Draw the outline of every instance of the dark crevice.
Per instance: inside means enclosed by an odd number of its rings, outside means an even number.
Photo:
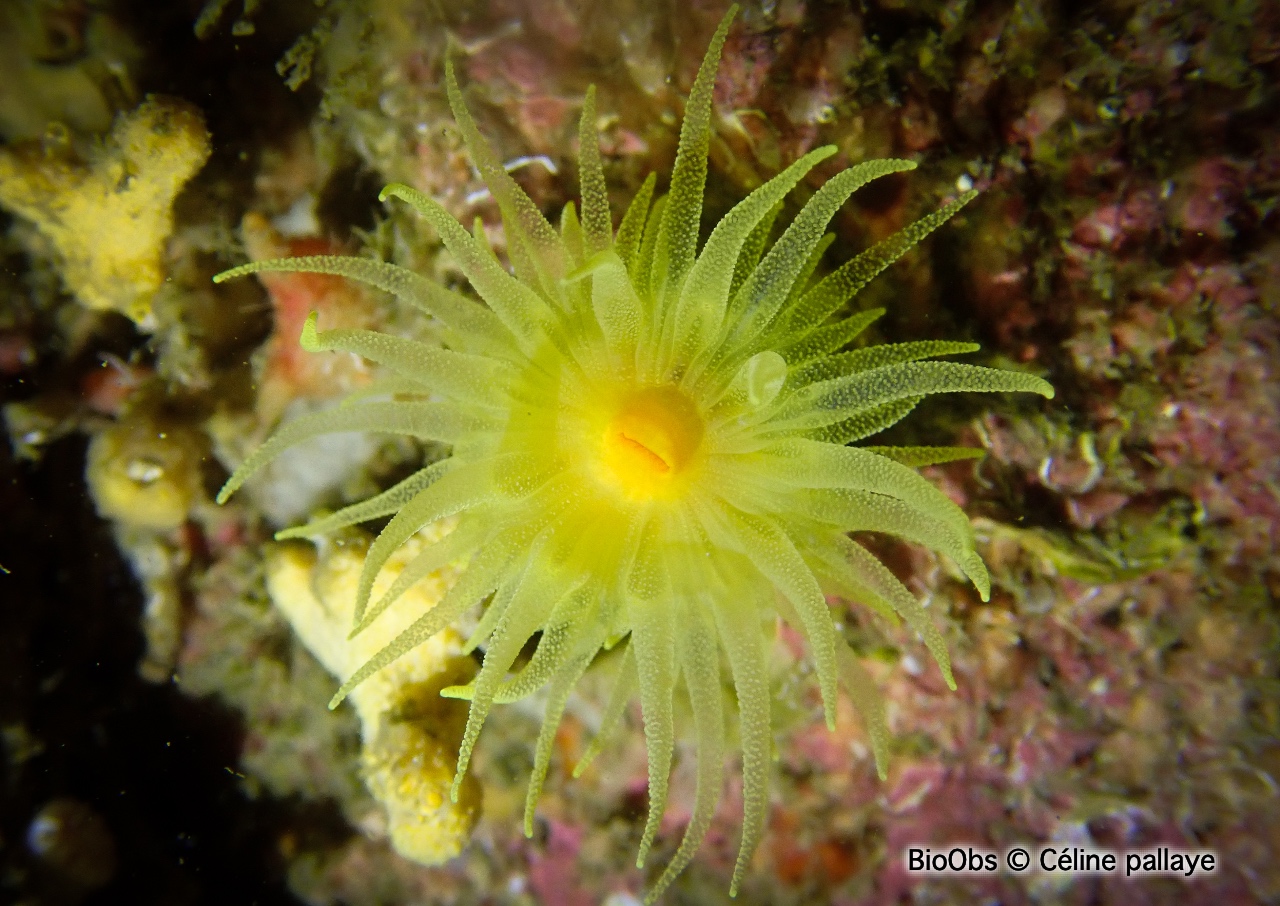
[[[241,731],[237,718],[215,705],[181,696],[172,685],[156,686],[139,679],[136,669],[144,648],[140,627],[143,599],[107,527],[97,516],[83,486],[84,440],[75,437],[50,445],[39,465],[15,462],[7,444],[0,444],[0,558],[0,598],[0,725],[5,729],[5,777],[0,792],[0,901],[48,904],[75,902],[79,892],[67,886],[66,872],[50,872],[24,845],[33,816],[51,801],[70,798],[88,806],[104,823],[117,855],[113,879],[82,902],[90,904],[282,904],[294,902],[285,887],[274,841],[294,819],[286,802],[246,799],[236,774]]]

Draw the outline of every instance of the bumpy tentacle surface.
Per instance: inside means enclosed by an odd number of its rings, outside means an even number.
[[[446,595],[338,689],[335,705],[362,680],[487,600],[471,644],[484,647],[484,665],[473,683],[444,693],[472,702],[458,767],[460,780],[490,708],[548,687],[545,727],[535,747],[525,831],[552,757],[554,732],[575,683],[601,650],[621,645],[616,684],[599,732],[574,773],[582,773],[638,694],[649,758],[650,809],[638,853],[642,864],[659,832],[677,740],[676,697],[689,699],[698,769],[692,816],[676,853],[646,897],[651,903],[694,856],[720,799],[727,733],[724,703],[737,702],[745,814],[731,890],[738,891],[767,822],[771,733],[766,648],[778,618],[808,639],[828,723],[834,723],[837,689],[845,688],[863,718],[881,777],[888,753],[888,729],[876,686],[835,627],[827,595],[839,595],[917,633],[954,689],[946,645],[930,613],[882,563],[845,533],[886,532],[951,558],[987,599],[991,585],[966,516],[915,468],[976,455],[963,447],[846,447],[899,421],[929,394],[982,391],[1054,394],[1047,382],[1028,374],[935,360],[978,348],[964,342],[928,341],[845,349],[884,312],[848,310],[854,293],[972,199],[965,193],[819,279],[829,220],[854,190],[871,180],[916,166],[909,160],[870,161],[845,170],[816,190],[775,242],[769,240],[789,194],[834,148],[812,150],[740,202],[697,248],[713,120],[712,89],[732,10],[717,29],[690,94],[669,192],[658,196],[648,178],[614,230],[597,136],[595,91],[588,92],[579,128],[582,208],[565,208],[557,231],[501,165],[468,112],[451,61],[444,80],[465,144],[501,209],[511,272],[493,253],[480,229],[469,232],[433,200],[408,186],[390,185],[381,196],[408,203],[436,229],[481,301],[450,292],[394,265],[354,258],[316,257],[247,263],[215,279],[269,271],[335,273],[390,292],[439,321],[444,346],[367,331],[320,329],[313,315],[301,337],[307,350],[358,354],[392,372],[389,389],[288,423],[239,466],[218,497],[221,502],[280,452],[319,434],[349,431],[394,432],[451,445],[451,455],[374,497],[279,536],[304,537],[390,515],[369,551],[359,585],[355,632],[361,631],[412,584],[451,562],[462,568]],[[375,579],[396,549],[422,528],[447,518],[454,527],[408,566],[378,601],[370,601]],[[534,635],[540,638],[532,659],[512,674],[518,653]]]

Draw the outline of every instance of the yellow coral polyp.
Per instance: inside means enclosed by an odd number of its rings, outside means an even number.
[[[601,441],[600,456],[604,471],[628,498],[646,499],[668,493],[686,470],[699,447],[704,431],[703,420],[693,403],[677,387],[661,386],[641,389],[628,395],[608,424]]]
[[[197,435],[181,428],[165,429],[145,418],[134,418],[107,428],[92,438],[87,455],[86,480],[99,513],[132,528],[161,532],[179,528],[200,496],[200,462],[204,452]]]
[[[355,594],[356,639],[414,584],[446,564],[458,563],[458,576],[441,598],[344,681],[333,704],[402,656],[482,607],[469,645],[485,648],[483,666],[473,681],[441,692],[471,702],[452,792],[458,794],[482,726],[494,706],[544,691],[545,710],[526,801],[526,834],[553,754],[556,730],[576,681],[603,649],[622,648],[618,680],[589,761],[638,693],[649,760],[649,809],[637,859],[642,864],[661,826],[675,748],[676,698],[689,702],[698,779],[682,841],[645,898],[652,903],[691,860],[709,829],[721,797],[729,745],[741,745],[744,824],[730,891],[736,892],[766,827],[772,736],[767,646],[779,618],[807,640],[828,724],[834,726],[838,688],[847,691],[865,722],[877,769],[884,778],[888,730],[878,690],[844,639],[827,601],[833,595],[866,606],[889,622],[903,621],[923,640],[948,686],[955,688],[946,645],[928,610],[851,532],[889,533],[950,558],[987,599],[991,584],[965,513],[914,468],[973,455],[955,447],[850,447],[903,419],[928,394],[974,391],[1054,393],[1034,375],[932,360],[977,349],[975,344],[935,340],[844,349],[884,311],[849,311],[853,294],[975,196],[965,193],[816,280],[829,222],[853,192],[873,179],[914,168],[910,160],[874,160],[848,167],[817,188],[774,242],[773,223],[790,191],[836,148],[811,150],[735,206],[699,247],[715,74],[733,10],[712,39],[690,94],[668,194],[654,199],[655,177],[646,180],[615,230],[597,137],[594,91],[588,90],[579,127],[582,206],[566,205],[557,230],[504,169],[468,112],[449,61],[444,79],[464,143],[501,210],[511,269],[431,198],[405,185],[388,186],[381,197],[403,200],[430,222],[482,301],[449,291],[407,270],[363,257],[317,257],[254,262],[215,279],[269,270],[346,275],[395,294],[435,318],[442,342],[422,342],[369,331],[304,328],[304,349],[358,354],[390,370],[383,394],[290,421],[236,469],[218,497],[223,500],[277,453],[318,434],[352,430],[404,434],[450,445],[450,453],[383,492],[280,537],[316,535],[368,520],[391,517],[369,549]],[[374,590],[385,565],[422,530],[456,518],[456,528],[415,556],[385,591]],[[726,684],[736,692],[737,728],[724,712]]]

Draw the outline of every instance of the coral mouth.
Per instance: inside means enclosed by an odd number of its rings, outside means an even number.
[[[643,464],[657,474],[668,474],[671,470],[671,466],[662,456],[652,450],[641,441],[629,436],[623,429],[618,434],[615,442],[629,447],[633,455],[641,460]]]
[[[672,481],[686,473],[700,446],[704,432],[703,419],[692,402],[675,387],[650,387],[636,391],[625,397],[605,429],[599,455],[606,472],[622,492],[633,497],[652,497],[671,487]]]

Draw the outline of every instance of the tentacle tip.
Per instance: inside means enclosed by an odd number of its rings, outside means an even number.
[[[474,687],[469,684],[467,685],[453,685],[442,688],[439,693],[441,697],[453,699],[470,700],[473,696]]]
[[[957,691],[957,684],[951,671],[949,668],[944,670],[944,679],[950,691],[953,692]]]
[[[331,699],[327,706],[329,710],[336,710],[345,700],[350,691],[349,689],[341,688]]]
[[[351,629],[348,636],[348,640],[353,639],[367,628],[371,620],[367,615],[365,609],[357,608],[353,614],[351,624]]]
[[[214,275],[211,279],[214,284],[220,284],[237,276],[239,268],[232,268]]]
[[[397,197],[401,197],[403,193],[408,187],[400,183],[390,183],[381,190],[378,196],[379,203],[385,203],[388,198]]]
[[[230,486],[230,482],[229,482],[220,489],[215,498],[215,502],[219,505],[224,505],[234,493],[236,489]]]
[[[318,342],[317,330],[318,312],[313,310],[308,316],[303,326],[299,342],[303,349],[308,352],[318,352],[323,351]]]

